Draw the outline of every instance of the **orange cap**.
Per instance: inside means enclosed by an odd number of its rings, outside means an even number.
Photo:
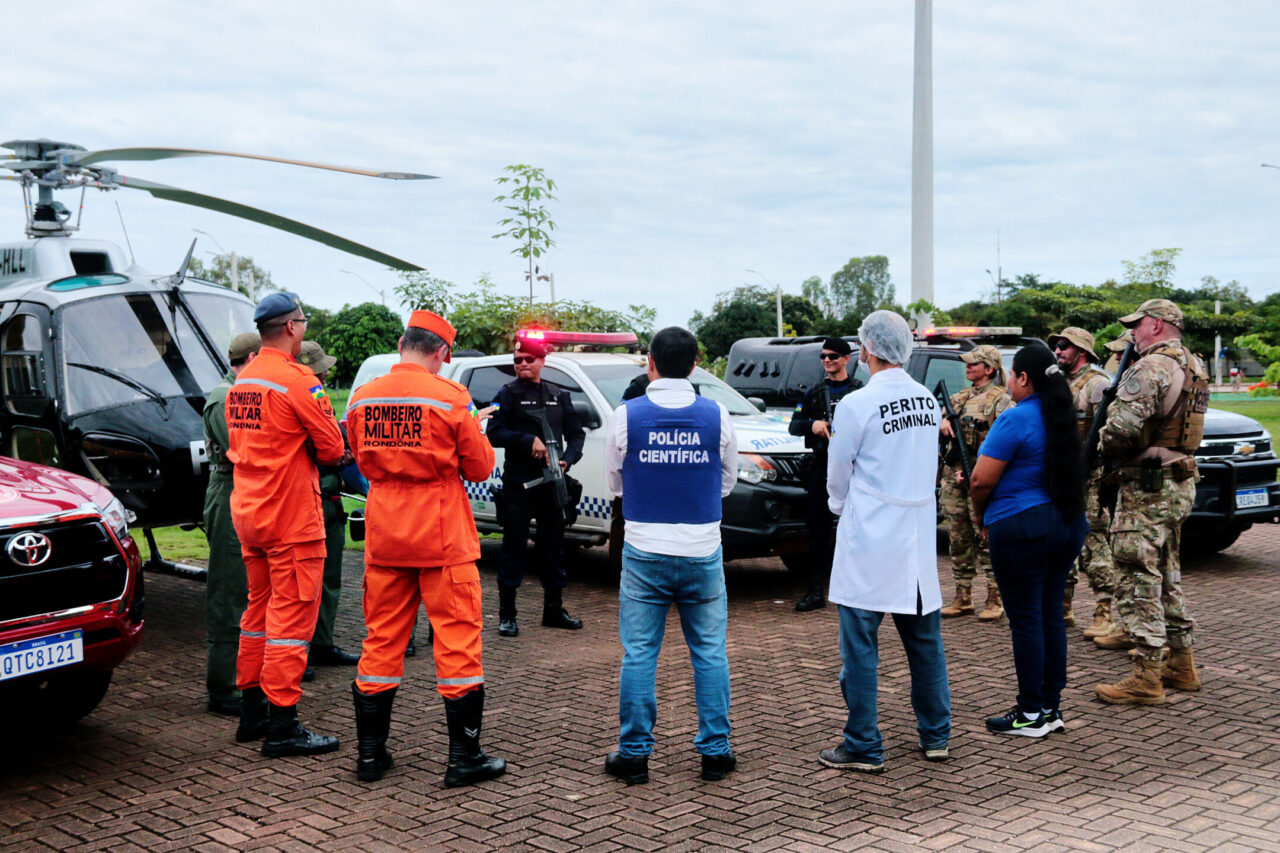
[[[444,340],[451,349],[456,338],[456,330],[449,322],[439,315],[428,310],[419,309],[412,312],[408,325],[412,328],[419,328],[434,333]],[[446,362],[450,361],[451,353],[444,358]]]

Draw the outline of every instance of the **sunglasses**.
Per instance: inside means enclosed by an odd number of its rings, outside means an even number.
[[[1074,345],[1066,341],[1058,341],[1054,347],[1055,351],[1065,350],[1070,348],[1074,346]]]
[[[537,360],[535,356],[514,356],[514,364],[531,364]]]
[[[833,361],[844,357],[846,357],[840,354],[827,352],[823,352],[820,357],[821,360],[828,361]]]

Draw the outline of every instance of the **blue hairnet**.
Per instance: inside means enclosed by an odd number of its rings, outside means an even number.
[[[868,315],[863,321],[858,332],[861,345],[867,349],[869,353],[891,364],[904,364],[908,359],[913,347],[913,335],[905,319],[899,314],[886,310],[877,310]]]

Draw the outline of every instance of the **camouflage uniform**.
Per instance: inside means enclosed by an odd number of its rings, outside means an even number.
[[[1195,447],[1158,446],[1160,427],[1181,416],[1186,408],[1202,414],[1208,404],[1208,375],[1201,360],[1184,348],[1179,340],[1163,341],[1149,347],[1123,377],[1099,438],[1102,454],[1119,459],[1117,508],[1111,523],[1112,551],[1117,569],[1123,621],[1142,656],[1158,661],[1167,638],[1171,649],[1192,647],[1194,623],[1186,613],[1181,588],[1179,549],[1181,527],[1195,499]],[[1171,395],[1171,387],[1187,389],[1184,394]],[[1141,461],[1153,466],[1148,474]]]
[[[1098,605],[1111,602],[1115,585],[1115,568],[1108,540],[1109,512],[1101,503],[1099,495],[1102,473],[1100,464],[1089,473],[1086,497],[1086,510],[1089,526],[1079,561],[1073,563],[1067,578],[1067,595],[1072,597],[1078,578],[1078,566],[1082,564]],[[1102,401],[1104,392],[1110,384],[1108,376],[1095,365],[1087,364],[1067,377],[1081,424],[1082,437],[1087,434],[1092,425],[1097,407]]]
[[[978,534],[974,523],[968,483],[958,484],[955,479],[960,465],[947,463],[943,467],[941,483],[940,506],[949,528],[949,548],[953,564],[953,575],[958,590],[969,590],[979,569],[990,581],[990,559],[987,547]],[[995,419],[1013,404],[1005,387],[991,381],[979,388],[966,388],[952,395],[951,404],[962,420],[963,439],[972,460],[976,461],[980,446]]]
[[[247,577],[239,540],[231,519],[230,502],[233,485],[232,465],[225,455],[229,443],[224,413],[226,397],[236,375],[229,371],[222,381],[208,395],[203,412],[205,442],[210,464],[210,475],[204,503],[204,528],[209,544],[209,558],[206,576],[206,685],[210,704],[235,702],[240,696],[236,681],[236,664],[240,635],[240,620],[246,608],[248,594]]]

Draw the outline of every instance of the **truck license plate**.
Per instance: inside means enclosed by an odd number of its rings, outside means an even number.
[[[1268,499],[1267,488],[1262,488],[1239,490],[1236,493],[1236,508],[1260,507],[1264,507],[1268,506]]]
[[[84,661],[83,631],[77,629],[52,635],[0,646],[0,680],[9,679]]]

